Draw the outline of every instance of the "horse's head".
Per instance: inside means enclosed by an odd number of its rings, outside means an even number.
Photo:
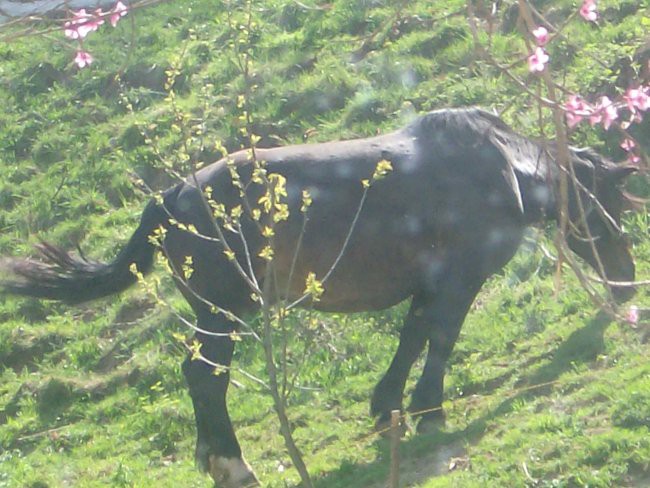
[[[619,187],[625,178],[638,169],[628,165],[616,165],[605,160],[591,151],[575,151],[574,155],[583,161],[588,160],[593,166],[586,170],[575,165],[578,183],[573,195],[580,194],[584,213],[580,211],[575,198],[570,198],[570,227],[568,231],[567,242],[570,248],[596,270],[601,277],[611,282],[633,282],[635,275],[635,267],[629,244],[620,226],[620,219],[627,202],[627,198]],[[613,297],[619,303],[631,298],[636,290],[631,286],[611,285]],[[570,188],[574,184],[569,182]]]

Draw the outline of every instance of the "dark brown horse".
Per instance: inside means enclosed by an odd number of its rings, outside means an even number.
[[[287,285],[275,288],[275,297],[295,300],[303,294],[308,273],[321,280],[341,257],[325,283],[323,295],[313,305],[320,310],[340,312],[378,310],[412,299],[392,364],[375,389],[370,410],[383,423],[392,409],[401,409],[405,380],[414,361],[426,347],[426,364],[412,396],[410,410],[414,412],[439,407],[442,402],[444,369],[469,308],[485,280],[512,259],[526,226],[558,218],[557,198],[560,173],[551,150],[515,133],[498,118],[479,109],[437,110],[421,117],[402,130],[374,138],[256,150],[255,160],[265,162],[267,175],[279,174],[286,178],[289,217],[276,225],[273,249],[274,282]],[[240,180],[246,200],[256,206],[264,187],[254,182],[252,152],[242,151],[203,169],[147,206],[137,230],[111,264],[95,263],[44,244],[40,260],[8,260],[8,267],[15,277],[2,285],[6,292],[76,303],[118,293],[134,283],[132,263],[142,272],[150,271],[156,247],[149,236],[162,226],[165,230],[162,246],[180,277],[188,256],[192,256],[193,272],[186,281],[178,277],[179,288],[192,306],[202,329],[226,335],[196,334],[205,358],[229,367],[235,344],[228,335],[238,325],[210,304],[242,317],[256,311],[249,284],[234,265],[233,256],[262,288],[268,262],[257,256],[267,243],[247,209],[240,218],[244,239],[225,230],[223,235],[234,253],[224,252],[224,243],[214,225],[223,221],[211,215],[198,187],[209,190],[228,214],[243,201],[236,181]],[[624,199],[618,185],[634,168],[616,165],[588,150],[572,149],[570,157],[578,185],[569,184],[570,247],[609,281],[626,282],[634,280],[634,263],[618,225]],[[194,406],[198,435],[196,453],[199,464],[226,488],[256,485],[256,477],[244,460],[225,405],[230,374],[215,375],[206,362],[187,360],[183,367]],[[371,178],[379,161],[390,161],[393,171],[370,187],[363,206],[359,206],[364,189],[360,181]],[[419,416],[419,430],[443,419],[441,410]],[[303,189],[313,197],[304,229],[301,210]],[[619,301],[629,297],[633,289],[613,285],[612,292]],[[351,225],[360,207],[356,225]]]

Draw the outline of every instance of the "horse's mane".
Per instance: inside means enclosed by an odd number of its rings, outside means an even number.
[[[476,146],[488,143],[493,145],[504,157],[514,171],[529,175],[546,174],[549,168],[553,167],[553,151],[541,144],[514,131],[505,122],[495,115],[479,108],[457,108],[437,110],[427,113],[413,123],[411,129],[422,133],[435,134],[444,132],[448,141],[454,141],[459,147],[466,146]]]
[[[450,151],[465,154],[477,148],[493,147],[500,153],[507,164],[503,164],[502,171],[504,177],[519,200],[520,207],[523,211],[521,188],[521,182],[535,180],[540,183],[552,186],[558,182],[561,169],[557,165],[557,146],[555,141],[540,141],[519,134],[497,116],[480,108],[473,107],[434,110],[416,119],[406,130],[434,145],[437,154],[443,154]],[[618,166],[602,156],[590,148],[569,147],[572,170],[585,188],[592,192],[596,180]],[[620,190],[620,196],[628,208],[639,208],[643,203],[638,199]]]
[[[539,141],[519,134],[496,115],[480,108],[472,107],[434,110],[413,121],[409,129],[421,133],[433,134],[444,130],[448,139],[454,140],[460,145],[478,145],[488,141],[495,145],[512,167],[518,172],[530,175],[538,175],[546,177],[550,174],[555,175],[557,147],[554,141]],[[613,164],[591,149],[569,147],[572,163],[588,169],[606,169]]]

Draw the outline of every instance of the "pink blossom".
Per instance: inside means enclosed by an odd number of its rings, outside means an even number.
[[[648,94],[650,87],[641,87],[639,88],[632,88],[628,89],[623,98],[624,98],[627,104],[630,111],[634,114],[636,114],[637,109],[643,111],[650,109],[650,97]]]
[[[625,138],[620,145],[621,148],[628,152],[633,150],[636,146],[636,144],[634,140],[629,138]]]
[[[627,322],[633,325],[634,325],[638,324],[639,318],[639,310],[637,306],[635,305],[631,305],[633,306],[630,306],[627,313],[625,317]]]
[[[594,108],[596,109],[590,114],[589,118],[589,122],[592,127],[597,124],[598,124],[603,120],[602,113],[598,108]]]
[[[618,118],[618,110],[611,100],[606,96],[602,96],[596,106],[594,107],[589,119],[590,124],[593,126],[601,122],[603,126],[607,131],[608,130],[612,122]]]
[[[71,39],[77,39],[80,37],[78,32],[76,26],[73,26],[71,22],[65,22],[64,27],[64,35],[67,37]]]
[[[627,156],[628,161],[632,163],[636,163],[640,162],[640,156],[636,152],[636,144],[634,140],[630,138],[625,138],[619,146],[628,153]]]
[[[94,13],[94,16],[84,23],[79,26],[78,31],[83,39],[89,32],[97,31],[100,26],[105,23],[101,9],[97,9]]]
[[[108,13],[102,11],[101,8],[97,8],[94,12],[94,18],[93,22],[97,25],[97,27],[104,24],[105,22],[104,18],[107,14]]]
[[[598,19],[598,15],[597,8],[595,0],[584,0],[584,1],[580,9],[580,14],[585,20],[589,21],[594,22]]]
[[[627,160],[631,163],[639,163],[641,160],[640,156],[637,154],[633,152],[629,152],[631,153],[628,153],[628,158]]]
[[[535,50],[533,54],[529,56],[528,60],[529,70],[532,72],[539,72],[543,71],[550,58],[542,48],[538,46]]]
[[[128,7],[120,1],[118,1],[115,6],[111,12],[110,22],[113,27],[115,27],[120,19],[127,14]]]
[[[568,126],[571,128],[575,127],[585,117],[590,115],[593,111],[587,102],[577,95],[571,95],[565,104],[564,108],[565,108]]]
[[[78,50],[75,58],[74,61],[80,69],[90,65],[94,60],[90,53],[83,51],[79,51]]]
[[[66,37],[73,39],[77,39],[85,37],[85,36],[88,33],[84,31],[83,35],[79,32],[79,28],[81,24],[85,23],[88,18],[89,18],[89,14],[87,14],[85,9],[80,9],[79,11],[73,12],[73,20],[65,22],[64,27],[64,33]]]
[[[99,9],[95,10],[94,14],[87,13],[85,9],[81,9],[78,11],[73,13],[73,19],[64,23],[64,33],[66,37],[73,39],[83,39],[91,32],[96,31],[104,22],[103,17],[104,13]]]
[[[546,45],[549,39],[549,35],[548,31],[545,27],[541,26],[533,30],[532,33],[537,42],[538,46],[542,46]]]

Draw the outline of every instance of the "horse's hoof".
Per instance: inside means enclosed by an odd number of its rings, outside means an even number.
[[[211,455],[209,458],[209,472],[215,483],[215,486],[221,488],[251,488],[260,486],[260,483],[252,469],[243,458],[228,458]]]

